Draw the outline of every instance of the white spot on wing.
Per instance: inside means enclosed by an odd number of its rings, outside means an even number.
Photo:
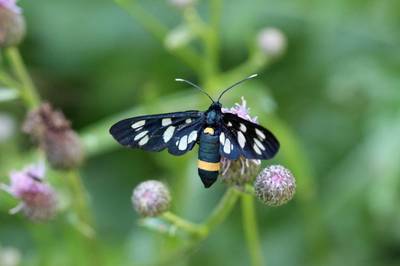
[[[178,149],[183,151],[183,149],[184,151],[187,147],[188,141],[187,143],[188,136],[186,135],[184,136],[180,139]]]
[[[197,138],[197,131],[192,131],[189,136],[188,139],[188,143],[190,143],[196,140]]]
[[[240,130],[245,133],[247,130],[246,126],[244,124],[240,123]]]
[[[146,136],[140,140],[138,144],[141,146],[145,145],[149,140],[149,138],[146,134]]]
[[[144,131],[140,133],[134,137],[134,141],[136,141],[140,139],[146,135],[147,135],[148,131]]]
[[[191,120],[193,119],[189,118],[185,120],[185,123],[189,124],[193,121]]]
[[[232,123],[230,122],[228,122],[227,125],[228,127],[232,127]]]
[[[262,153],[260,149],[258,148],[256,144],[254,144],[253,147],[254,150],[257,154],[262,155]]]
[[[265,151],[265,147],[264,146],[258,139],[254,138],[254,141],[257,146],[262,150]]]
[[[245,137],[242,132],[238,131],[238,136],[237,134],[238,140],[238,142],[241,148],[244,148],[246,141]]]
[[[172,124],[172,122],[171,118],[165,118],[163,119],[162,120],[162,124],[161,122],[162,126],[167,126],[171,124]]]
[[[130,126],[134,129],[144,126],[142,125],[145,125],[146,121],[145,120],[141,120],[137,122],[136,122]]]
[[[169,126],[165,131],[163,134],[163,139],[166,144],[172,137],[174,133],[175,129],[175,127],[173,126]]]
[[[220,135],[220,142],[223,146],[225,142],[225,134],[222,132]]]
[[[226,154],[230,154],[231,148],[231,144],[229,139],[226,139],[223,150]]]
[[[255,131],[258,136],[263,140],[266,138],[265,134],[260,130],[256,128]]]

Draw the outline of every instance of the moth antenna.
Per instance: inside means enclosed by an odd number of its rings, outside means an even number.
[[[218,98],[217,102],[219,102],[222,97],[226,92],[240,84],[250,79],[252,79],[258,76],[258,74],[253,74],[244,79],[237,82],[230,86],[222,92]]]
[[[209,99],[213,102],[215,102],[209,94],[202,89],[202,88],[195,84],[187,80],[179,78],[176,78],[175,81],[180,82],[184,82],[196,88],[202,92],[209,97]]]

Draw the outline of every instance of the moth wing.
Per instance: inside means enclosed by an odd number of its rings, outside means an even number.
[[[185,112],[180,112],[141,116],[125,119],[118,122],[110,128],[110,134],[122,145],[131,148],[137,148],[149,151],[160,151],[168,147],[169,153],[176,155],[180,155],[193,148],[194,145],[197,140],[197,135],[195,141],[187,142],[184,151],[183,148],[183,143],[180,150],[177,146],[177,151],[173,148],[171,148],[178,139],[180,142],[182,137],[186,136],[185,133],[188,132],[187,138],[189,139],[189,135],[196,129],[200,129],[204,120],[204,116],[203,112],[197,111],[187,111]],[[191,141],[194,137],[194,133],[190,137]]]
[[[230,113],[223,113],[223,117],[222,119],[223,123],[220,138],[220,152],[222,156],[232,160],[236,159],[241,155],[248,159],[269,159],[275,156],[279,149],[280,143],[273,134],[267,129],[257,124],[239,117],[237,115]],[[229,148],[227,144],[233,144]]]

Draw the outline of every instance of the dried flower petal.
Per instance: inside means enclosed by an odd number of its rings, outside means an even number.
[[[50,104],[46,103],[35,110],[29,113],[23,125],[23,131],[29,134],[38,142],[40,146],[45,152],[48,160],[52,166],[52,167],[60,169],[69,169],[78,167],[83,162],[84,156],[83,148],[78,135],[71,129],[70,123],[61,112],[53,110]]]

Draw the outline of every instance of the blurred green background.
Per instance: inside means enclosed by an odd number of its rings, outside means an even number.
[[[248,1],[224,1],[221,11],[220,42],[220,61],[222,70],[231,69],[245,61],[250,49],[255,46],[257,33],[264,27],[277,27],[286,35],[288,44],[284,54],[259,72],[260,77],[235,89],[223,103],[227,106],[239,101],[241,95],[245,96],[253,113],[283,141],[285,153],[272,162],[287,165],[295,174],[301,190],[290,203],[278,208],[270,208],[257,202],[257,214],[263,254],[268,265],[400,265],[400,97],[400,0],[346,0],[324,1],[320,0],[276,1],[252,0]],[[176,76],[206,85],[193,71],[171,53],[139,24],[137,20],[110,0],[78,1],[23,0],[19,3],[23,7],[28,27],[28,34],[20,50],[42,97],[64,111],[76,130],[84,135],[104,127],[104,143],[98,143],[81,171],[96,221],[103,265],[151,265],[159,259],[169,257],[183,244],[179,238],[160,235],[137,225],[138,217],[131,207],[130,197],[134,186],[142,180],[159,179],[169,184],[173,192],[173,209],[184,217],[199,222],[206,217],[223,193],[226,186],[220,183],[207,190],[203,189],[196,171],[196,151],[181,157],[173,157],[165,152],[156,154],[118,148],[107,134],[107,128],[120,117],[108,118],[122,112],[129,116],[164,111],[169,112],[190,109],[205,110],[209,104],[204,96],[194,90],[173,81]],[[20,215],[10,216],[7,212],[14,203],[7,194],[0,193],[0,246],[17,248],[22,256],[22,265],[90,265],[91,250],[84,247],[83,241],[74,228],[60,217],[51,223],[37,224],[28,221]],[[226,221],[195,249],[165,260],[163,265],[250,265],[241,225],[240,211],[237,207]],[[20,158],[29,148],[27,137],[17,131],[11,139],[0,143],[0,173],[3,183],[12,168],[21,166]],[[182,23],[181,12],[166,1],[139,1],[140,5],[171,29]],[[19,102],[0,104],[0,111],[14,117],[18,129],[26,111]],[[196,7],[202,17],[208,18],[208,1],[198,1]],[[183,97],[184,101],[173,101],[177,97]]]

